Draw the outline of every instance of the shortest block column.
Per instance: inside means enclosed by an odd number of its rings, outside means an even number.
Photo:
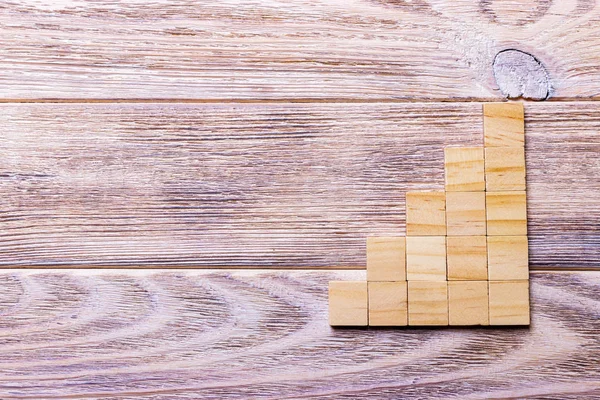
[[[521,281],[489,281],[489,313],[490,325],[530,325],[529,298],[529,280]]]
[[[408,303],[409,325],[414,326],[448,326],[448,308],[447,285],[447,281],[408,281]]]
[[[368,326],[368,297],[367,282],[353,281],[331,281],[329,284],[329,322],[331,326]]]
[[[454,281],[448,282],[449,320],[449,325],[489,325],[488,308],[488,283],[486,279],[483,281]]]
[[[369,312],[369,326],[407,326],[407,282],[368,282]]]

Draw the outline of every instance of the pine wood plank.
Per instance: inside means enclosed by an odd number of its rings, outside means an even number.
[[[330,329],[327,316],[327,286],[329,280],[365,280],[365,271],[270,271],[79,271],[24,271],[0,273],[0,339],[0,397],[4,399],[27,398],[223,398],[329,398],[345,396],[355,398],[424,398],[458,396],[465,398],[592,398],[600,394],[600,339],[598,335],[600,328],[600,273],[534,273],[531,280],[532,320],[531,328],[351,329]]]
[[[470,0],[424,2],[378,1],[357,0],[352,2],[299,0],[232,1],[210,0],[196,3],[182,0],[143,2],[136,0],[118,0],[106,2],[16,0],[4,3],[0,11],[0,97],[15,99],[52,98],[72,98],[289,99],[441,99],[445,100],[494,99],[523,94],[532,98],[597,98],[600,91],[600,55],[595,49],[600,39],[600,6],[587,2],[581,6],[575,1],[507,2],[484,2],[478,5]]]
[[[151,266],[322,267],[365,268],[365,237],[405,235],[405,192],[417,190],[444,190],[444,146],[482,146],[481,104],[428,103],[414,104],[0,104],[3,120],[0,143],[0,266]],[[526,106],[530,268],[600,267],[600,199],[596,196],[600,183],[600,103],[531,103]]]

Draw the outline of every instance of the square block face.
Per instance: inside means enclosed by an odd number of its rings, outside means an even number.
[[[425,281],[408,281],[408,303],[409,325],[414,326],[444,326],[448,325],[448,311],[447,282]]]
[[[329,322],[331,326],[364,326],[368,325],[368,301],[367,282],[339,281],[331,281],[329,284]]]
[[[487,238],[488,246],[488,272],[489,280],[524,280],[529,279],[528,252],[528,240],[527,236],[490,236]]]
[[[448,280],[467,281],[488,280],[487,257],[487,242],[485,236],[449,236],[447,239],[447,260]]]
[[[520,147],[524,146],[524,109],[522,103],[486,103],[483,105],[484,125],[484,143],[486,147]]]
[[[441,236],[446,235],[445,196],[445,192],[406,192],[406,231],[408,236]]]
[[[413,237],[407,237],[407,280],[430,281],[446,281],[446,237],[428,236],[419,237],[415,236]]]
[[[512,148],[485,148],[485,169],[486,191],[523,191],[526,187],[526,169],[524,148],[520,147]]]
[[[529,280],[524,280],[522,281],[489,281],[489,319],[490,325],[530,325]]]
[[[407,281],[402,282],[368,282],[369,312],[369,326],[406,326],[408,322],[407,285]]]
[[[484,164],[484,151],[483,147],[464,147],[460,148],[445,148],[445,183],[446,191],[484,191],[486,187],[485,181]]]
[[[487,223],[487,232],[489,236],[514,236],[527,235],[527,213],[526,192],[486,192]]]
[[[406,280],[406,242],[404,237],[369,237],[367,240],[367,281],[399,281]]]
[[[486,279],[482,281],[456,281],[448,282],[449,325],[489,325],[488,308],[488,283]]]
[[[485,192],[446,192],[446,204],[447,236],[482,236],[486,235],[486,209]]]

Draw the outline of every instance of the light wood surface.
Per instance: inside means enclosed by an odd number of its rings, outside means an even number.
[[[487,245],[488,255],[487,259],[488,265],[488,275],[490,280],[517,280],[528,279],[529,275],[528,260],[528,240],[527,236],[487,236]]]
[[[526,189],[526,169],[524,149],[521,147],[491,147],[485,149],[485,178],[487,191],[522,191]]]
[[[0,397],[4,399],[89,398],[161,399],[193,397],[246,398],[261,397],[266,399],[351,397],[356,398],[447,398],[458,393],[463,398],[592,398],[599,395],[600,321],[600,272],[534,273],[532,277],[532,324],[530,328],[354,329],[331,329],[327,320],[327,283],[331,280],[365,280],[365,271],[328,272],[324,271],[160,271],[79,271],[66,272],[48,271],[12,271],[1,273],[0,317]]]
[[[523,103],[504,103],[487,103],[483,104],[484,145],[487,147],[520,147],[524,146],[525,138],[524,108]]]
[[[301,0],[232,1],[212,0],[197,2],[182,0],[143,2],[136,0],[118,0],[107,2],[14,0],[0,8],[0,72],[0,97],[15,99],[48,98],[87,98],[302,99],[326,98],[349,99],[500,99],[507,95],[534,98],[597,98],[600,91],[600,54],[595,50],[600,33],[600,7],[592,2],[560,1],[489,1],[477,3],[470,0],[446,1],[423,0],[418,2],[353,0],[349,1]]]
[[[486,235],[486,192],[446,192],[446,208],[447,234],[450,236],[477,236]]]
[[[489,321],[490,325],[530,325],[530,304],[529,281],[525,280],[513,281],[504,280],[502,281],[489,281]]]
[[[486,187],[484,167],[484,147],[449,147],[445,149],[445,187],[446,191],[484,191]]]
[[[406,264],[407,280],[424,281],[446,281],[446,271],[447,273],[446,262],[447,255],[446,250],[446,237],[441,236],[410,236],[406,238]]]
[[[488,284],[488,280],[478,281],[470,280],[472,281],[448,281],[448,288],[449,325],[462,325],[466,326],[473,325],[479,325],[484,326],[489,325],[489,311]]]
[[[408,321],[409,325],[418,326],[444,326],[448,325],[448,306],[447,281],[432,281],[434,280],[423,281],[413,280],[408,282]]]
[[[522,235],[527,235],[527,213],[526,192],[513,191],[509,192],[486,192],[487,234],[490,236]]]
[[[488,280],[487,253],[487,245],[486,236],[450,236],[446,238],[447,244],[447,274],[448,280]]]
[[[402,281],[406,280],[406,241],[405,237],[367,237],[366,253],[367,263],[367,281]]]
[[[405,193],[411,190],[443,190],[443,146],[482,146],[481,104],[412,104],[5,104],[0,107],[4,119],[0,137],[4,156],[0,165],[1,214],[0,265],[37,265],[138,267],[145,266],[209,266],[322,267],[365,268],[365,237],[404,235]],[[600,103],[528,103],[526,110],[530,259],[532,268],[600,267],[600,200],[596,194],[600,185]]]
[[[408,236],[446,236],[446,224],[445,191],[422,191],[420,192],[407,192],[405,196],[405,210],[406,218],[405,229]]]
[[[332,326],[368,326],[368,293],[366,281],[330,281],[328,294],[329,304],[329,324]]]
[[[407,281],[401,282],[368,282],[368,292],[369,326],[406,326],[408,322],[407,297]]]

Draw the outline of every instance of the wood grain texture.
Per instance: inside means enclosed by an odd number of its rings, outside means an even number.
[[[440,99],[447,100],[488,99],[524,96],[528,98],[598,98],[600,91],[600,6],[591,1],[523,0],[474,2],[470,0],[447,1],[429,0],[410,1],[386,0],[295,0],[291,1],[211,0],[196,2],[185,0],[117,0],[106,2],[71,0],[40,1],[16,0],[2,3],[0,10],[0,97],[8,99],[63,98],[105,99],[111,98],[249,99]]]
[[[2,104],[3,125],[0,134],[0,266],[206,266],[325,267],[364,268],[366,236],[403,236],[405,213],[404,195],[409,190],[444,190],[444,145],[482,146],[481,103],[376,104]],[[531,267],[600,267],[600,157],[600,103],[528,103],[526,110],[527,129],[528,211]]]
[[[385,399],[452,398],[470,399],[495,398],[590,399],[600,397],[600,337],[600,273],[534,273],[531,281],[532,307],[532,328],[352,329],[331,329],[327,322],[327,281],[332,280],[365,280],[364,271],[323,272],[183,271],[153,273],[148,271],[80,272],[19,271],[0,274],[0,398],[5,399],[131,399],[136,398],[170,400],[189,398],[215,399],[244,398],[286,399],[291,398],[381,398]]]

